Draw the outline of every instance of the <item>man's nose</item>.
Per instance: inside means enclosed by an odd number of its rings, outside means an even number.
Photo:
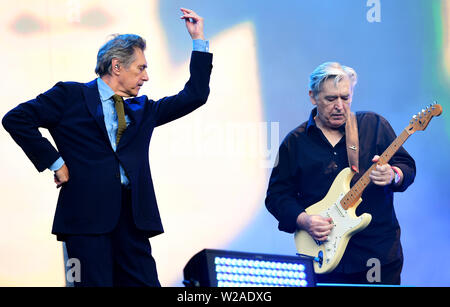
[[[337,98],[335,103],[334,105],[336,109],[343,109],[344,105],[344,100],[343,102],[342,98]]]
[[[142,79],[144,81],[148,81],[149,79],[147,71],[144,71],[144,73]]]

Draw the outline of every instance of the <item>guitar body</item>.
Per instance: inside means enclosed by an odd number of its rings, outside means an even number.
[[[302,230],[297,231],[295,235],[295,242],[298,253],[304,255],[321,258],[322,262],[314,261],[314,271],[319,274],[332,272],[339,263],[346,249],[348,242],[352,236],[366,228],[370,222],[372,218],[370,214],[365,213],[357,217],[355,213],[357,207],[362,200],[361,198],[351,207],[346,210],[341,206],[340,202],[350,189],[350,182],[354,175],[350,168],[344,168],[335,179],[326,196],[320,201],[305,210],[308,215],[319,215],[332,218],[334,226],[326,242],[317,243],[306,231]]]

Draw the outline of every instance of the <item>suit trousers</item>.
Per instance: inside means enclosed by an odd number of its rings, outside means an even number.
[[[95,235],[67,235],[63,237],[65,241],[69,258],[75,258],[79,260],[80,268],[80,275],[79,282],[74,282],[74,287],[120,287],[147,286],[156,287],[160,287],[157,272],[156,265],[151,253],[151,246],[147,235],[143,232],[137,229],[133,217],[131,203],[131,190],[122,186],[122,205],[120,217],[118,223],[115,228],[111,233]]]

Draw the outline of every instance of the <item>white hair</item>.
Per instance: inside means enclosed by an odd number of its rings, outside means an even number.
[[[309,88],[312,92],[315,98],[321,90],[322,83],[333,77],[335,85],[345,78],[350,81],[352,91],[357,82],[357,75],[354,69],[350,67],[344,66],[337,62],[325,62],[317,67],[310,75],[309,84]]]

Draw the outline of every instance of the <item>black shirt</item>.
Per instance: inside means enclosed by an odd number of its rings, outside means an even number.
[[[279,229],[291,233],[297,229],[296,221],[299,214],[309,206],[314,204],[324,198],[338,173],[348,166],[344,125],[341,129],[345,136],[333,147],[315,123],[314,118],[317,113],[317,109],[312,110],[309,121],[305,122],[287,135],[280,146],[277,161],[272,171],[265,201],[267,209],[272,213],[279,222]],[[402,258],[402,250],[400,242],[400,229],[393,206],[393,192],[405,190],[414,180],[416,168],[413,159],[402,146],[391,159],[389,164],[400,168],[405,176],[400,187],[386,186],[380,186],[370,183],[362,194],[362,201],[356,210],[357,216],[366,212],[372,214],[372,220],[368,227],[351,238],[343,257],[335,272],[342,272],[349,273],[367,271],[367,259],[378,258],[383,265]],[[372,112],[356,112],[359,138],[359,173],[354,176],[351,183],[351,187],[373,163],[372,159],[374,155],[381,155],[397,136],[386,119]]]

